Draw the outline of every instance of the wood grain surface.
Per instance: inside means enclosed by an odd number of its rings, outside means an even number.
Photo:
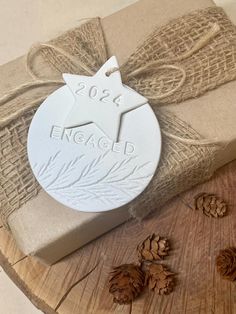
[[[17,248],[10,234],[1,227],[0,232],[0,261],[3,268],[13,280],[38,308],[46,313],[73,314],[127,313],[137,314],[141,313],[152,314],[200,314],[231,314],[236,313],[236,286],[232,283],[221,279],[215,270],[215,258],[219,250],[229,245],[236,245],[236,204],[235,199],[236,177],[236,161],[229,164],[217,172],[211,180],[177,197],[167,204],[162,210],[155,213],[142,222],[130,221],[108,233],[50,267],[42,264],[34,258],[24,256]],[[168,237],[171,243],[171,249],[170,254],[164,262],[172,270],[177,273],[177,285],[173,293],[167,296],[159,296],[154,293],[146,292],[130,306],[121,306],[113,304],[111,295],[109,295],[107,287],[107,277],[112,266],[137,261],[136,245],[152,232]],[[203,191],[215,193],[224,198],[229,204],[229,212],[227,216],[221,219],[208,218],[201,213],[190,208],[194,195]]]

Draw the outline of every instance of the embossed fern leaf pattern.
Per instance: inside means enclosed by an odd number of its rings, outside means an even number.
[[[56,176],[46,187],[46,188],[50,189],[51,186],[52,188],[53,189],[60,188],[60,186],[67,184],[67,180],[76,169],[77,166],[79,162],[84,156],[85,155],[81,155],[72,160],[68,163],[64,163],[60,169]]]
[[[65,198],[74,205],[87,200],[97,199],[102,202],[107,203],[112,203],[118,201],[123,201],[125,195],[133,196],[136,192],[140,190],[140,182],[149,180],[151,174],[143,175],[142,171],[149,166],[150,162],[147,162],[140,165],[137,164],[137,156],[125,158],[121,162],[116,162],[104,173],[99,176],[96,176],[110,151],[108,151],[95,158],[90,162],[86,164],[78,176],[71,181],[70,177],[73,173],[80,162],[85,156],[83,155],[77,157],[62,165],[54,176],[50,175],[42,178],[47,187],[47,190]],[[48,168],[48,172],[55,167],[56,159],[60,153],[59,151],[55,156],[49,158],[49,161],[44,165],[49,165]]]
[[[49,160],[41,165],[39,165],[36,163],[33,167],[33,168],[37,175],[39,179],[43,182],[44,182],[53,177],[53,171],[56,165],[56,160],[58,156],[60,153],[60,151],[57,152],[57,153],[49,158]]]
[[[85,155],[82,155],[69,162],[68,164],[63,164],[56,176],[54,180],[47,186],[48,190],[62,190],[73,187],[79,187],[83,184],[88,185],[90,180],[93,179],[96,172],[99,171],[99,167],[104,159],[108,153],[109,152],[107,152],[94,159],[84,167],[80,174],[78,178],[71,182],[68,182],[68,178],[75,169],[77,167],[75,167],[78,163],[84,156]]]
[[[107,172],[107,173],[95,181],[85,182],[77,181],[70,190],[64,190],[63,195],[71,198],[71,199],[75,198],[74,204],[77,204],[76,199],[80,201],[83,199],[90,199],[99,197],[99,200],[106,202],[110,202],[118,200],[121,201],[123,200],[122,196],[126,195],[133,196],[135,192],[140,190],[140,180],[148,180],[151,175],[144,176],[139,172],[142,170],[147,166],[148,166],[149,162],[145,163],[140,166],[134,165],[131,171],[127,172],[127,165],[135,159],[135,157],[125,159],[121,162],[116,162]],[[83,194],[78,194],[78,191],[84,190],[87,193]]]

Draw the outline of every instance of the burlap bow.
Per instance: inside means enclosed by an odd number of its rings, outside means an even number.
[[[130,204],[126,206],[135,217],[144,217],[152,210],[162,205],[165,201],[184,190],[210,177],[215,169],[214,158],[216,151],[220,149],[213,139],[204,139],[189,126],[172,115],[162,112],[156,105],[181,102],[186,99],[199,96],[205,92],[235,78],[236,74],[235,52],[236,48],[236,33],[235,28],[229,20],[222,9],[215,7],[197,11],[172,21],[165,26],[157,29],[144,41],[120,68],[124,83],[136,90],[148,98],[161,124],[164,146],[160,165],[151,183],[144,193]],[[1,140],[0,163],[0,190],[1,212],[2,218],[6,222],[9,215],[37,194],[40,189],[29,167],[26,151],[26,143],[28,126],[37,107],[54,89],[65,83],[61,79],[61,73],[70,73],[90,75],[96,72],[107,59],[107,48],[99,18],[92,20],[52,41],[48,44],[35,45],[30,51],[27,57],[27,68],[34,80],[24,84],[9,92],[0,99],[0,136]],[[39,66],[42,62],[37,63],[37,58],[43,58],[44,67]],[[111,69],[109,74],[118,69]],[[27,99],[21,96],[27,94]],[[48,68],[51,76],[48,76]]]

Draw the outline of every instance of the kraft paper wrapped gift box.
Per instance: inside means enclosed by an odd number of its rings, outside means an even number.
[[[127,220],[130,216],[127,206],[109,212],[99,213],[90,213],[78,212],[61,205],[41,190],[38,195],[27,202],[9,215],[7,222],[11,231],[19,246],[25,254],[33,255],[50,265],[85,244]],[[108,48],[109,55],[116,55],[121,65],[135,49],[156,26],[162,26],[171,19],[176,18],[195,10],[213,6],[212,0],[171,0],[167,1],[155,0],[141,0],[133,5],[103,19],[102,24]],[[197,98],[162,107],[162,112],[168,111],[187,123],[203,137],[207,139],[217,138],[220,142],[227,144],[223,150],[214,155],[214,170],[236,158],[236,126],[235,122],[236,112],[236,105],[234,91],[236,87],[236,82],[232,81]],[[4,92],[25,82],[29,81],[29,76],[25,70],[25,58],[20,58],[0,67],[0,92]],[[200,176],[193,184],[201,181]],[[148,200],[144,204],[148,205]],[[161,191],[159,197],[162,197]]]

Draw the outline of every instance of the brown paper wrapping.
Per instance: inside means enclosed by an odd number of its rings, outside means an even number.
[[[72,210],[58,203],[41,190],[38,196],[24,205],[18,210],[11,214],[8,221],[11,231],[21,249],[27,254],[35,255],[45,262],[50,264],[54,262],[128,219],[129,215],[126,208],[103,213],[85,213]],[[166,2],[159,0],[142,0],[133,5],[114,14],[102,20],[103,27],[110,55],[115,54],[121,65],[126,59],[152,30],[155,26],[160,26],[172,19],[194,10],[213,6],[211,0],[203,0],[197,1],[191,0],[170,0]],[[236,114],[236,106],[234,100],[234,93],[236,82],[231,82],[196,99],[189,100],[179,104],[163,107],[163,112],[167,109],[188,124],[206,138],[217,138],[224,143],[228,144],[225,149],[215,157],[214,164],[218,168],[236,157],[236,125],[234,121]],[[30,79],[24,69],[24,59],[20,58],[5,65],[0,68],[0,92],[5,91]]]

